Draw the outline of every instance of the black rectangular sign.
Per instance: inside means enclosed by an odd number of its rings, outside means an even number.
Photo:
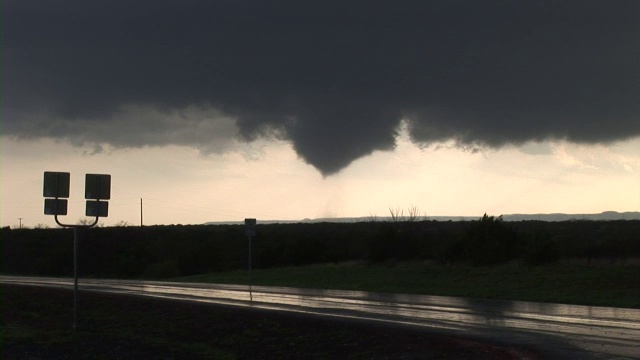
[[[68,203],[66,199],[45,199],[44,214],[47,215],[67,215]]]

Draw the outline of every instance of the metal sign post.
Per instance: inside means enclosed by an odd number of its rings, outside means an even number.
[[[68,202],[70,183],[70,173],[64,172],[44,172],[44,184],[43,195],[45,198],[45,204],[44,213],[47,215],[54,215],[55,222],[62,227],[74,228],[73,261],[74,283],[74,299],[73,328],[77,329],[78,269],[77,254],[78,232],[78,228],[89,228],[94,226],[98,223],[99,217],[108,217],[108,202],[103,200],[110,200],[110,192],[111,176],[102,174],[86,174],[85,183],[85,199],[91,199],[86,201],[86,216],[95,217],[94,221],[90,224],[65,224],[59,221],[58,215],[67,215]]]
[[[245,234],[248,238],[248,262],[249,284],[249,288],[250,302],[252,302],[252,237],[256,235],[256,226],[257,222],[256,219],[251,218],[247,218],[245,221]]]

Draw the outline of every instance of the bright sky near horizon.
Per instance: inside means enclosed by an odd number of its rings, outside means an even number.
[[[475,216],[520,213],[591,213],[640,210],[640,24],[640,1],[587,0],[507,2],[499,0],[401,0],[387,1],[349,0],[338,2],[157,0],[153,2],[124,0],[92,1],[6,0],[2,12],[2,97],[0,132],[0,222],[2,226],[54,226],[53,217],[43,215],[42,181],[45,170],[71,172],[70,223],[84,217],[84,173],[112,174],[112,197],[106,225],[121,223],[139,224],[142,198],[144,224],[196,224],[212,221],[237,221],[249,216],[269,221],[327,217],[387,216],[390,209],[417,207],[422,215]]]
[[[74,223],[84,215],[84,173],[107,173],[112,175],[112,195],[109,217],[100,221],[105,225],[127,222],[133,225],[140,224],[140,198],[143,199],[143,224],[197,224],[212,221],[240,221],[247,217],[269,220],[300,220],[304,218],[334,217],[389,216],[389,209],[417,207],[422,215],[476,216],[518,213],[598,213],[604,211],[640,211],[640,139],[603,146],[589,146],[558,142],[531,143],[525,146],[475,152],[466,152],[448,144],[421,149],[401,134],[395,151],[376,152],[353,163],[339,174],[324,178],[317,170],[301,161],[286,142],[263,142],[240,145],[236,151],[220,155],[203,155],[190,148],[172,147],[113,150],[91,156],[90,150],[51,141],[22,141],[2,137],[0,162],[1,190],[0,224],[17,228],[21,217],[23,226],[32,227],[42,224],[56,227],[53,217],[43,215],[43,171],[66,171],[71,173],[70,209],[63,221]]]

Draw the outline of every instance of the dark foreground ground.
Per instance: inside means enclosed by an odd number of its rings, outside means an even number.
[[[73,291],[10,285],[1,285],[2,313],[2,359],[9,359],[448,359],[535,359],[546,358],[541,349],[503,344],[495,344],[482,340],[437,334],[432,331],[407,327],[387,326],[378,323],[358,322],[259,310],[128,296],[81,292],[79,298],[78,329],[72,330],[73,310]]]

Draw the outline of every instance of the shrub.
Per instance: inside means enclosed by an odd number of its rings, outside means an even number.
[[[472,262],[474,266],[490,265],[503,263],[512,259],[515,251],[516,239],[516,234],[514,230],[503,222],[502,216],[497,217],[484,215],[480,220],[471,222],[467,228],[466,234],[467,238],[465,242],[466,259]]]

